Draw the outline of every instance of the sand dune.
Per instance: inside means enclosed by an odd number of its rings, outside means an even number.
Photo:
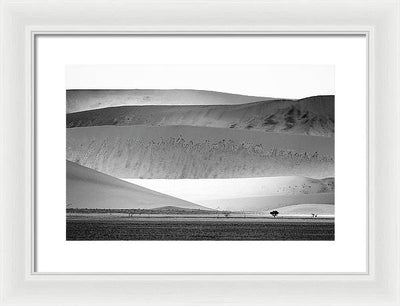
[[[172,209],[218,209],[223,210],[265,212],[276,208],[281,214],[334,214],[334,96],[318,96],[295,100],[262,98],[199,90],[138,90],[67,90],[67,204],[72,208],[138,208],[167,210]]]
[[[68,208],[99,208],[132,209],[136,208],[151,209],[160,207],[171,206],[182,208],[195,209],[207,209],[202,206],[153,191],[118,179],[82,166],[71,162],[67,161],[66,165],[67,169],[67,184],[66,188],[67,194],[66,199]]]
[[[78,127],[107,125],[128,126],[135,125],[158,126],[185,125],[194,126],[239,129],[296,134],[323,136],[334,136],[334,96],[316,96],[298,100],[266,100],[250,103],[231,105],[179,105],[167,106],[163,105],[129,106],[111,107],[67,114],[67,127]],[[69,101],[67,105],[76,105]],[[219,92],[218,95],[226,95]]]
[[[334,139],[330,137],[325,137],[297,135],[217,128],[184,126],[155,127],[139,126],[103,126],[99,127],[73,128],[67,129],[67,159],[85,166],[116,177],[131,178],[158,178],[162,179],[207,178],[265,177],[270,176],[303,176],[317,178],[333,177],[334,173]]]
[[[333,179],[326,183],[326,179],[321,180],[302,177],[286,176],[288,177],[270,177],[248,178],[220,179],[179,179],[175,180],[161,179],[123,179],[131,183],[162,193],[192,202],[197,203],[205,200],[228,199],[259,196],[257,197],[276,195],[274,196],[287,195],[293,195],[310,194],[334,192]]]
[[[292,205],[278,208],[279,215],[306,215],[310,216],[311,214],[315,214],[325,216],[330,215],[328,216],[333,216],[334,214],[334,205],[328,204],[299,204],[295,205]],[[272,211],[271,209],[268,213]]]
[[[237,104],[268,100],[272,98],[249,96],[219,92],[202,90],[176,89],[161,90],[157,89],[144,89],[122,90],[106,90],[67,90],[66,94],[67,104],[67,113],[77,112],[101,108],[118,106],[155,104],[164,105],[191,105],[214,105]]]
[[[204,206],[220,210],[243,211],[267,211],[273,209],[277,209],[279,212],[279,208],[297,204],[334,204],[334,193],[319,193],[315,194],[305,194],[293,195],[273,196],[251,197],[247,197],[231,199],[225,199],[207,200],[199,201],[198,203]]]

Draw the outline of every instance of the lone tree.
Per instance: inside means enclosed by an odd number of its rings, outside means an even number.
[[[274,218],[280,213],[278,211],[274,210],[275,211],[271,211],[270,213]]]

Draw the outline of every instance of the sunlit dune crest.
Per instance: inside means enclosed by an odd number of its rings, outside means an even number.
[[[260,98],[201,91],[188,91],[195,94],[193,99],[186,98],[182,101],[193,102],[182,105],[169,105],[155,103],[153,97],[143,105],[137,105],[132,101],[138,99],[138,95],[127,96],[126,92],[111,91],[111,93],[94,91],[93,95],[84,91],[67,91],[67,107],[75,110],[76,112],[67,114],[67,127],[103,126],[101,125],[122,126],[144,125],[149,126],[166,126],[183,125],[203,127],[212,127],[259,131],[301,135],[309,135],[333,137],[334,133],[334,96],[314,96],[296,100]],[[91,96],[80,103],[76,103],[74,96],[87,96]],[[160,90],[158,95],[167,96],[176,91],[166,91]],[[181,96],[189,94],[185,91],[177,91]],[[179,104],[180,98],[176,98],[173,104]],[[196,100],[200,96],[207,95],[204,99]],[[110,95],[109,99],[99,98],[108,95]],[[76,105],[80,106],[80,111],[77,111]],[[195,105],[202,101],[202,105]],[[92,106],[85,107],[86,103]],[[122,104],[117,101],[124,100]]]
[[[247,103],[271,99],[272,98],[250,96],[212,91],[202,90],[178,89],[130,89],[108,90],[81,89],[77,90],[67,90],[66,94],[67,104],[67,113],[71,113],[76,112],[102,108],[120,106],[145,105],[226,105]]]

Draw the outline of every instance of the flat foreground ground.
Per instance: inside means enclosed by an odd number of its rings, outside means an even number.
[[[237,218],[189,217],[137,217],[131,218],[110,216],[109,218],[92,216],[88,217],[67,216],[67,228],[66,235],[67,240],[162,240],[334,240],[334,219],[266,218]]]

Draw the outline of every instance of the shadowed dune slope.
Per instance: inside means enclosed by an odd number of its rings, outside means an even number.
[[[111,125],[124,126],[136,125],[157,126],[185,125],[194,126],[239,129],[296,134],[323,136],[334,136],[334,96],[315,96],[297,100],[266,100],[250,103],[231,105],[168,105],[128,106],[112,107],[72,113],[67,115],[67,128],[77,127]]]
[[[137,126],[115,127],[111,126],[73,128],[67,129],[67,159],[85,166],[116,177],[127,178],[178,179],[258,177],[279,176],[303,176],[317,178],[333,177],[334,173],[334,139],[330,137],[296,135],[216,128],[184,126],[155,127]]]
[[[66,94],[67,104],[67,113],[77,112],[95,109],[118,106],[141,105],[151,104],[170,105],[190,104],[195,105],[213,105],[238,104],[268,100],[272,98],[249,96],[212,91],[200,90],[178,89],[142,89],[120,90],[109,90],[105,89],[95,90],[85,90],[67,90]]]
[[[127,209],[133,209],[137,208],[146,209],[151,209],[160,207],[171,206],[180,208],[197,209],[208,209],[199,205],[150,190],[118,179],[77,164],[67,161],[66,165],[67,173],[67,184],[66,188],[67,194],[67,208],[104,208]]]
[[[316,194],[303,194],[295,195],[273,196],[250,197],[230,199],[204,200],[199,202],[199,204],[212,208],[221,210],[244,211],[267,211],[273,209],[277,209],[281,207],[285,207],[290,205],[303,204],[334,204],[334,193],[318,193]]]

